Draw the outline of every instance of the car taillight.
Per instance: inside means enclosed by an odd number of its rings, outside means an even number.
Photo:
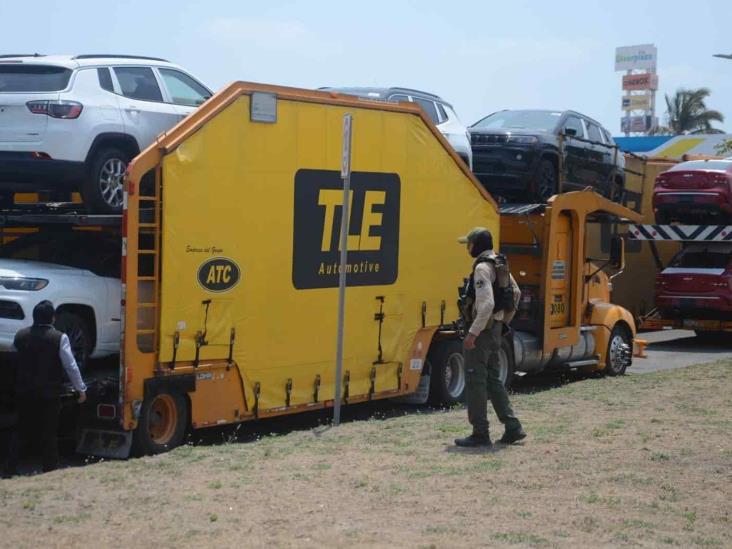
[[[668,183],[668,178],[662,175],[656,178],[654,186],[657,187],[664,186]]]
[[[730,185],[730,180],[726,174],[719,173],[711,174],[711,183],[714,185]]]
[[[667,282],[663,279],[661,278],[657,278],[656,281],[656,287],[662,287],[666,286]]]
[[[44,114],[53,118],[66,119],[75,119],[79,117],[83,109],[83,104],[74,101],[58,100],[41,100],[37,101],[30,101],[25,104],[32,114]]]

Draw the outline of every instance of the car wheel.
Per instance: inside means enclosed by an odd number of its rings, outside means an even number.
[[[158,454],[173,449],[182,443],[186,430],[188,410],[187,402],[184,396],[177,392],[163,389],[145,398],[141,407],[137,427],[133,434],[133,448],[136,455]]]
[[[92,341],[91,332],[89,327],[84,319],[77,315],[69,312],[61,312],[56,315],[55,325],[56,329],[66,334],[69,340],[71,349],[80,372],[84,373],[87,367],[92,348]]]
[[[464,401],[466,381],[465,363],[463,353],[462,342],[458,340],[450,340],[448,341],[437,341],[431,350],[429,359],[432,366],[430,394],[430,402],[437,405],[453,405]]]
[[[557,180],[558,180],[556,167],[552,161],[548,159],[542,159],[539,169],[537,189],[537,195],[540,201],[545,202],[558,192]]]
[[[114,214],[121,212],[123,203],[123,177],[130,159],[129,155],[120,149],[112,147],[100,149],[92,159],[88,175],[82,186],[82,193],[87,209],[95,213]]]
[[[606,361],[605,374],[612,376],[623,375],[632,361],[632,344],[628,330],[624,326],[616,324],[611,333],[606,354]]]
[[[619,204],[624,205],[625,203],[625,190],[624,185],[621,181],[613,180],[610,187],[610,194],[609,199]]]

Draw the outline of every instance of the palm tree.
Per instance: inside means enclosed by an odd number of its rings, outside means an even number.
[[[688,133],[723,133],[719,130],[710,125],[712,121],[724,122],[724,116],[719,111],[706,109],[705,100],[710,94],[710,90],[706,88],[700,88],[695,90],[687,89],[679,89],[673,97],[665,96],[667,107],[668,126],[671,132],[676,135]]]

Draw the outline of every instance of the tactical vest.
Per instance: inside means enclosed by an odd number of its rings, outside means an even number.
[[[492,263],[495,273],[495,280],[492,285],[494,301],[494,307],[492,314],[502,311],[509,313],[514,311],[515,305],[509,265],[506,257],[502,254],[490,256],[480,254],[474,263],[470,276],[464,280],[465,282],[459,293],[458,307],[465,322],[470,324],[474,320],[475,288],[474,278],[475,268],[481,263]]]
[[[20,330],[15,337],[15,346],[18,351],[18,357],[16,375],[16,389],[18,393],[29,394],[43,398],[53,398],[59,396],[62,392],[65,373],[59,356],[60,344],[62,333],[50,326],[33,326]]]

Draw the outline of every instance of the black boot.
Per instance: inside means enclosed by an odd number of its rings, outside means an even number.
[[[484,447],[492,445],[490,438],[488,434],[483,435],[474,433],[467,437],[455,439],[455,444],[460,447]]]
[[[517,442],[526,438],[527,436],[526,432],[524,431],[522,427],[518,427],[518,428],[506,431],[499,441],[500,443],[507,444],[513,444]]]

